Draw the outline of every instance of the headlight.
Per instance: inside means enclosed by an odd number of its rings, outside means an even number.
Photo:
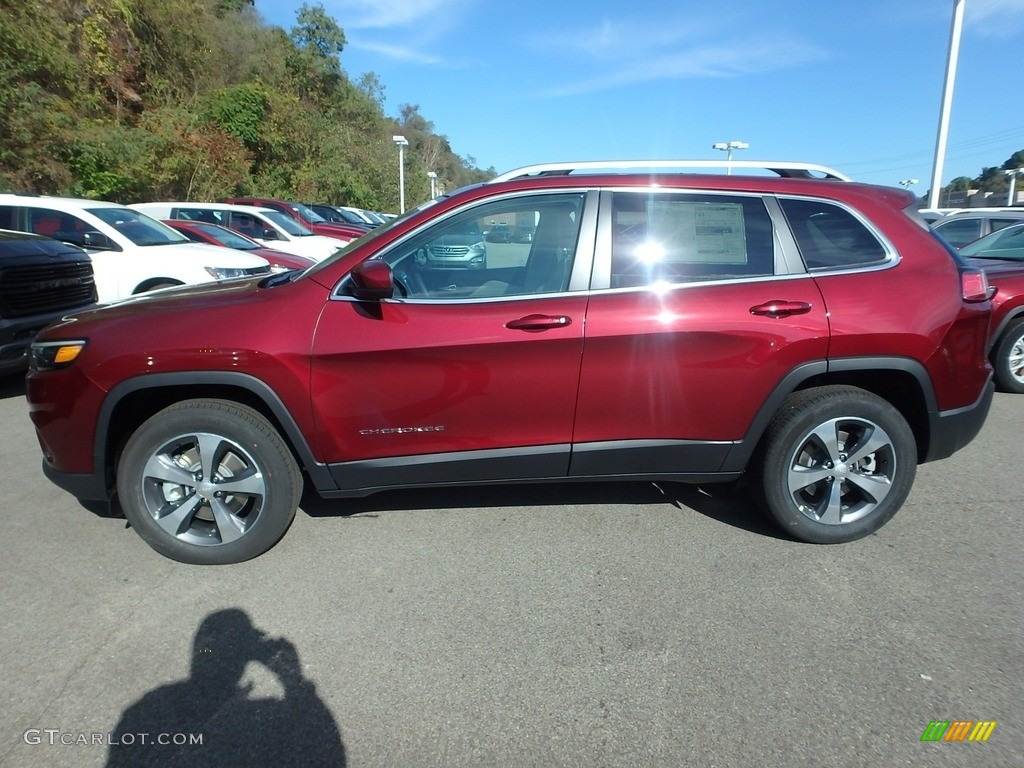
[[[246,269],[242,268],[212,267],[208,266],[204,268],[211,276],[218,280],[246,277],[250,274]]]
[[[47,342],[33,342],[31,346],[31,365],[38,370],[52,370],[70,366],[77,358],[86,345],[87,340],[71,340]]]

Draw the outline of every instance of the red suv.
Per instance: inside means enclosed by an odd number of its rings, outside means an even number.
[[[894,516],[911,489],[918,463],[947,457],[973,439],[985,420],[992,397],[992,369],[984,354],[992,306],[984,273],[970,267],[917,217],[913,193],[849,182],[833,171],[803,164],[771,164],[777,175],[680,174],[679,168],[715,162],[638,164],[537,165],[455,192],[359,239],[341,252],[304,272],[173,290],[78,315],[46,329],[35,342],[26,391],[50,479],[83,499],[117,499],[129,522],[152,547],[171,558],[192,563],[231,563],[255,557],[275,544],[293,520],[304,482],[325,497],[361,496],[388,488],[464,484],[632,479],[705,483],[754,480],[769,512],[789,534],[811,543],[847,542],[868,535]],[[533,238],[489,243],[486,268],[469,270],[426,263],[435,240],[496,221],[533,232]]]
[[[342,222],[329,221],[304,204],[295,202],[258,198],[229,198],[227,203],[279,210],[305,226],[316,234],[346,241],[351,241],[367,233],[367,228],[352,226]]]

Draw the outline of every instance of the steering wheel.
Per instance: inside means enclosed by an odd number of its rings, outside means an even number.
[[[393,270],[393,277],[397,290],[402,297],[407,298],[411,296],[414,298],[421,298],[429,296],[429,289],[420,271],[415,265],[411,265],[409,268],[403,267]]]

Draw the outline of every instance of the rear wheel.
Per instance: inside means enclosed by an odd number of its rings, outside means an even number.
[[[192,564],[233,564],[255,557],[270,549],[288,529],[298,505],[302,485],[300,472],[292,454],[275,429],[257,411],[229,401],[192,400],[172,405],[148,419],[128,440],[118,466],[117,488],[121,506],[128,521],[149,545],[169,558]]]
[[[905,419],[891,404],[874,394],[852,387],[821,387],[793,394],[769,426],[761,468],[761,484],[767,506],[776,521],[796,538],[813,543],[839,543],[857,540],[879,529],[899,510],[909,493],[916,473],[917,455],[915,438]]]
[[[1024,393],[1024,319],[1019,319],[1010,323],[1001,336],[994,353],[993,366],[995,370],[995,380],[1002,391],[1020,394]]]

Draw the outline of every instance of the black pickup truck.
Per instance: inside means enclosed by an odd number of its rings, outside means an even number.
[[[46,237],[28,233],[0,230],[0,377],[22,370],[27,366],[29,345],[39,330],[68,313],[95,304],[97,297],[92,263],[88,254],[80,248]]]

